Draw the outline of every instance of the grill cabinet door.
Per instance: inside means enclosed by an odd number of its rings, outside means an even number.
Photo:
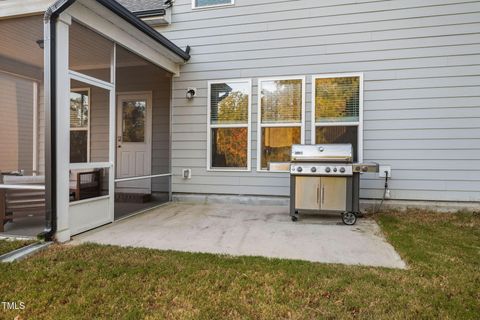
[[[321,177],[321,183],[320,206],[321,210],[344,211],[346,210],[347,179],[344,177]]]
[[[320,210],[320,177],[296,177],[295,187],[295,208],[302,210]]]

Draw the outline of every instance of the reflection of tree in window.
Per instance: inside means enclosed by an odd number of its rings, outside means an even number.
[[[123,142],[144,142],[145,125],[146,101],[123,101]]]
[[[242,168],[247,167],[247,154],[248,132],[248,128],[214,128],[212,131],[212,142],[213,140],[212,151],[213,156],[212,163],[212,167],[225,167]]]
[[[316,121],[358,121],[359,113],[359,77],[341,77],[339,78],[324,78],[316,79],[315,83],[316,87],[315,107]]]
[[[301,122],[302,100],[302,80],[294,80],[286,80],[264,81],[262,83],[261,99],[262,109],[261,119],[263,123],[294,122]]]
[[[221,127],[211,129],[212,149],[212,167],[222,167],[243,168],[247,167],[248,139],[248,108],[249,98],[248,93],[249,89],[246,83],[219,83],[211,85],[211,123],[218,125],[242,124],[246,127],[235,128]]]

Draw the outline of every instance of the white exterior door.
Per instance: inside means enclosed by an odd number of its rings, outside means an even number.
[[[152,134],[152,97],[151,93],[127,93],[123,94],[118,94],[117,107],[116,168],[116,179],[146,176],[151,175],[151,156]],[[147,194],[151,193],[151,183],[150,179],[137,180],[118,182],[116,188],[119,192],[132,193],[143,193]]]

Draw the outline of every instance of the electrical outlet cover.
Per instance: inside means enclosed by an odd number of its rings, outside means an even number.
[[[191,169],[182,169],[182,173],[183,179],[191,179]]]
[[[390,178],[392,177],[391,166],[387,165],[380,165],[379,168],[379,177],[384,178],[386,177],[385,171],[389,172],[388,173],[388,177]]]

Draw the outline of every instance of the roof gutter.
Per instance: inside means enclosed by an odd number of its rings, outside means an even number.
[[[99,3],[110,10],[130,24],[157,42],[161,44],[175,54],[180,57],[186,62],[190,59],[190,54],[184,51],[172,42],[162,35],[156,31],[147,24],[141,20],[131,12],[116,1],[112,0],[95,0]]]
[[[143,18],[161,16],[165,16],[166,12],[166,10],[162,8],[163,9],[155,9],[139,11],[134,12],[134,15],[139,18]]]

